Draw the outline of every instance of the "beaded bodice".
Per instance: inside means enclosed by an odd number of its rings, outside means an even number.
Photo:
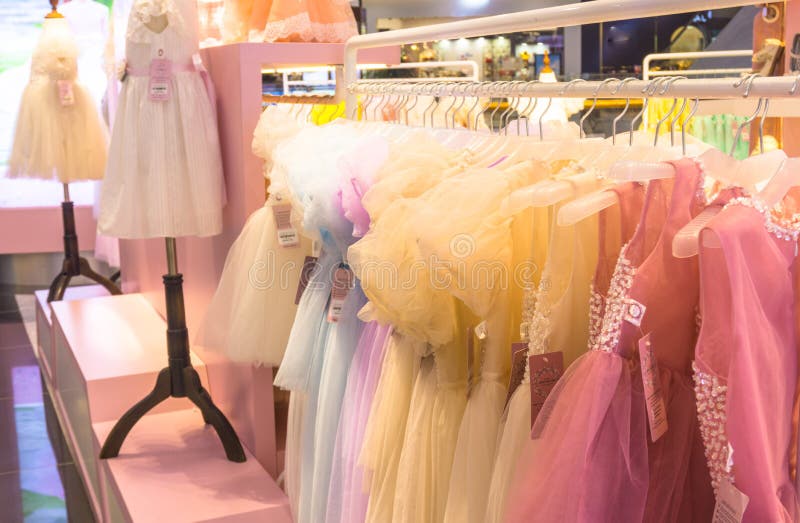
[[[622,250],[617,262],[610,284],[604,308],[602,298],[593,293],[593,302],[591,306],[590,326],[596,334],[591,349],[610,353],[616,352],[620,339],[622,323],[629,312],[629,308],[638,306],[629,301],[628,294],[633,283],[636,270],[625,256],[627,244]]]

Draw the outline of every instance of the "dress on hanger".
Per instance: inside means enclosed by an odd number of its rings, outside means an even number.
[[[358,33],[355,18],[349,2],[345,0],[224,0],[223,35],[226,42],[249,40],[271,42],[308,42],[341,43]]]
[[[78,47],[66,19],[45,19],[42,33],[32,55],[30,79],[22,94],[9,161],[8,176],[12,178],[25,177],[57,180],[63,183],[88,179],[97,180],[104,177],[107,155],[107,134],[89,90],[78,79]]]
[[[265,160],[265,170],[270,181],[270,193],[267,203],[249,217],[243,229],[229,250],[219,283],[209,305],[198,336],[198,343],[210,349],[222,351],[233,361],[277,367],[282,360],[297,309],[295,282],[299,281],[305,257],[311,253],[311,240],[299,234],[299,245],[285,247],[280,245],[273,205],[292,204],[292,225],[297,231],[301,230],[302,210],[298,202],[292,202],[287,186],[285,169],[281,164],[271,169],[273,150],[278,144],[300,131],[300,127],[290,115],[277,106],[270,106],[262,113],[255,131],[252,145],[253,153]]]
[[[696,332],[697,268],[695,260],[674,258],[671,252],[672,238],[698,211],[703,202],[702,173],[692,160],[677,161],[675,179],[650,181],[641,221],[633,237],[620,254],[606,300],[605,313],[596,345],[570,366],[549,395],[518,460],[506,508],[505,521],[527,521],[535,515],[537,521],[709,521],[713,510],[713,496],[702,453],[698,453],[699,430],[695,422],[690,366]],[[660,369],[659,375],[669,420],[669,430],[654,443],[650,442],[642,380],[635,347],[647,333]]]
[[[767,207],[754,198],[733,199],[702,231],[700,252],[702,325],[695,353],[695,386],[699,419],[713,485],[719,498],[723,482],[731,484],[749,498],[742,522],[796,521],[798,517],[798,497],[790,476],[789,455],[792,436],[792,413],[797,371],[797,357],[792,304],[794,300],[792,278],[799,230],[797,224],[776,218]]]
[[[199,64],[196,7],[195,2],[170,0],[137,0],[132,7],[128,24],[126,46],[127,76],[124,81],[112,133],[106,177],[102,190],[98,227],[100,232],[121,238],[204,236],[219,234],[222,229],[222,208],[225,202],[225,190],[213,95]],[[151,69],[164,69],[151,78]],[[167,24],[160,32],[156,30],[164,20]]]

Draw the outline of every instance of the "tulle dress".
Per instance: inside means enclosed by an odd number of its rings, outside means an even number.
[[[280,245],[272,205],[293,203],[292,224],[298,231],[302,229],[302,209],[298,202],[292,202],[285,180],[286,174],[281,164],[269,170],[270,195],[266,204],[251,215],[227,255],[221,278],[207,311],[197,339],[198,343],[210,349],[223,351],[232,361],[277,367],[281,362],[297,308],[295,304],[296,286],[306,256],[311,254],[311,241],[303,235],[299,235],[299,245],[284,247]],[[300,128],[288,114],[276,106],[270,106],[262,114],[254,134],[252,146],[253,152],[264,160],[267,170],[272,166],[272,150],[281,142],[299,132]]]
[[[20,103],[8,167],[8,177],[25,177],[57,180],[63,183],[88,179],[97,180],[104,177],[107,155],[107,133],[90,92],[78,79],[78,47],[66,19],[46,19],[43,25],[43,31],[32,55],[30,80],[24,90]]]
[[[642,207],[643,189],[637,184],[624,184],[613,189],[618,193],[621,204],[571,226],[564,227],[553,224],[547,262],[538,289],[528,301],[525,322],[529,354],[542,354],[552,351],[563,351],[565,367],[585,351],[593,336],[592,327],[599,327],[584,319],[589,317],[590,280],[594,275],[595,285],[608,285],[617,256],[622,246],[632,235]],[[502,520],[515,464],[530,436],[531,409],[530,370],[527,360],[522,382],[512,394],[499,435],[497,456],[491,479],[485,518],[486,522],[497,522]],[[609,259],[612,263],[605,277],[598,275]],[[553,217],[557,215],[562,202],[552,210]],[[599,250],[591,246],[598,245],[598,220],[600,225]]]
[[[226,199],[213,94],[199,64],[196,3],[187,1],[167,0],[137,0],[132,7],[128,24],[126,43],[127,76],[123,84],[112,132],[106,176],[102,190],[98,228],[101,233],[127,239],[160,237],[205,236],[219,234],[222,229],[222,208]],[[167,100],[151,100],[150,71],[153,59],[168,59]],[[168,23],[161,32],[154,31],[164,19]]]
[[[465,331],[461,327],[475,322],[464,308],[459,308],[453,296],[433,286],[415,239],[416,197],[431,187],[430,176],[443,176],[437,167],[444,152],[432,144],[427,147],[431,154],[414,156],[410,167],[402,169],[402,160],[394,164],[396,171],[389,171],[386,165],[376,176],[376,182],[363,197],[364,206],[373,220],[370,231],[348,250],[348,259],[357,274],[370,301],[361,314],[363,318],[393,325],[394,331],[387,346],[382,372],[369,417],[366,436],[360,459],[370,491],[366,521],[415,521],[440,520],[443,515],[455,441],[466,398],[466,376]]]
[[[345,0],[224,0],[223,37],[228,42],[249,40],[271,42],[313,42],[336,43],[344,42],[349,38],[358,34],[355,18],[349,2]]]
[[[325,521],[329,523],[348,523],[352,521],[364,521],[369,498],[363,470],[358,463],[358,457],[363,444],[367,421],[383,362],[387,342],[391,333],[391,327],[372,321],[365,325],[355,351],[348,375],[335,442]],[[370,218],[361,201],[362,196],[372,185],[376,171],[387,161],[390,146],[386,140],[377,136],[369,136],[363,140],[360,153],[340,160],[341,181],[340,187],[344,217],[353,223],[353,237],[361,237],[369,230]]]
[[[499,168],[472,170],[443,181],[420,199],[424,205],[418,212],[418,245],[424,257],[449,268],[447,280],[436,279],[446,284],[446,290],[478,317],[485,320],[480,350],[476,350],[468,402],[459,429],[447,493],[444,521],[482,521],[495,446],[497,429],[505,400],[509,369],[508,349],[515,316],[509,313],[517,294],[516,269],[526,269],[521,263],[515,266],[512,232],[512,220],[499,212],[502,200],[517,188],[535,183],[549,172],[542,163],[527,161],[503,170]],[[459,213],[450,205],[451,201],[470,201],[470,206]],[[529,229],[520,239],[523,245],[530,245],[532,238]],[[468,348],[463,346],[456,349],[466,353]]]
[[[280,364],[297,310],[295,303],[297,283],[306,256],[311,255],[311,241],[303,235],[299,237],[300,245],[285,248],[279,244],[273,205],[293,203],[292,224],[298,231],[302,229],[302,209],[298,202],[291,202],[291,195],[286,186],[284,166],[278,165],[270,170],[270,195],[266,204],[251,215],[228,253],[217,290],[212,298],[197,340],[203,347],[223,351],[232,361],[276,367]],[[299,132],[300,128],[286,112],[276,106],[270,106],[262,114],[253,137],[253,152],[265,160],[265,167],[272,166],[272,152],[277,144]]]
[[[670,250],[675,233],[697,213],[704,200],[701,169],[691,160],[677,161],[675,180],[653,180],[648,186],[642,218],[632,240],[622,250],[609,287],[602,327],[595,346],[571,365],[547,399],[516,466],[506,508],[505,521],[587,521],[709,521],[713,510],[713,496],[699,441],[691,379],[691,357],[696,335],[697,267],[695,260],[674,258]],[[648,333],[660,369],[659,373],[670,429],[654,443],[650,442],[641,374],[635,350],[640,339]]]
[[[703,229],[700,248],[702,326],[696,349],[694,365],[698,415],[713,485],[718,494],[725,481],[749,497],[742,522],[790,522],[798,519],[798,497],[790,476],[789,455],[792,436],[792,411],[797,372],[797,358],[792,306],[793,300],[792,271],[796,256],[798,229],[795,222],[780,219],[759,200],[738,197],[732,201]]]
[[[334,442],[330,435],[335,432],[344,388],[342,374],[345,378],[362,326],[355,315],[362,305],[361,293],[356,289],[347,294],[341,321],[334,323],[327,321],[328,305],[334,270],[342,265],[344,252],[351,241],[352,224],[342,216],[341,201],[337,196],[339,179],[336,161],[356,143],[357,135],[352,128],[308,127],[282,143],[273,154],[274,169],[284,169],[293,201],[302,202],[303,232],[322,241],[322,249],[316,272],[302,296],[286,350],[275,380],[277,386],[291,391],[287,441],[298,441],[298,446],[287,446],[285,473],[287,490],[296,521],[317,521],[324,517],[327,499],[328,477]]]

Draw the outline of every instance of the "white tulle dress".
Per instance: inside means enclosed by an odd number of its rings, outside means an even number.
[[[265,168],[269,169],[270,195],[266,204],[251,215],[228,253],[219,284],[211,301],[197,340],[204,347],[221,351],[233,361],[278,367],[281,362],[297,309],[295,302],[297,287],[305,257],[311,254],[311,240],[299,234],[299,245],[283,247],[279,244],[273,204],[293,203],[292,224],[298,231],[302,229],[302,210],[300,205],[292,200],[286,184],[286,173],[282,165],[273,168],[272,153],[278,144],[300,131],[295,119],[282,108],[272,105],[263,112],[255,131],[252,145],[253,153],[265,160]]]
[[[219,234],[222,229],[222,208],[226,199],[212,88],[199,62],[196,3],[188,1],[168,0],[137,0],[132,7],[127,30],[126,47],[127,76],[124,81],[112,133],[106,177],[102,190],[98,229],[102,233],[121,238],[204,236]],[[159,59],[168,59],[166,86],[168,93],[166,100],[151,100],[150,67]],[[166,28],[159,27],[166,20]]]
[[[46,19],[32,58],[30,80],[24,91],[20,105],[9,163],[8,176],[54,179],[66,184],[73,181],[102,179],[105,172],[107,153],[107,133],[97,111],[95,102],[89,91],[78,79],[78,48],[74,37],[65,19]]]

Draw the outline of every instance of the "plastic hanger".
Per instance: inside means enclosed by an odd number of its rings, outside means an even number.
[[[701,158],[704,166],[704,170],[718,181],[728,186],[740,186],[748,192],[754,193],[756,180],[753,174],[759,172],[776,173],[776,168],[765,168],[765,163],[779,161],[778,172],[785,163],[786,157],[784,151],[775,151],[746,159],[740,162],[734,159],[733,155],[744,127],[749,125],[761,111],[763,107],[768,108],[768,104],[764,104],[760,98],[756,110],[753,114],[744,121],[737,131],[732,146],[727,155],[721,155],[719,151],[704,153]],[[723,208],[719,205],[709,206],[680,230],[676,234],[673,240],[672,249],[673,256],[680,258],[688,258],[697,255],[699,251],[699,241],[701,232],[707,225]],[[744,98],[749,95],[751,84],[758,75],[752,74],[736,83],[735,88],[745,82]],[[766,118],[766,110],[761,120]],[[758,163],[758,167],[753,166]]]

